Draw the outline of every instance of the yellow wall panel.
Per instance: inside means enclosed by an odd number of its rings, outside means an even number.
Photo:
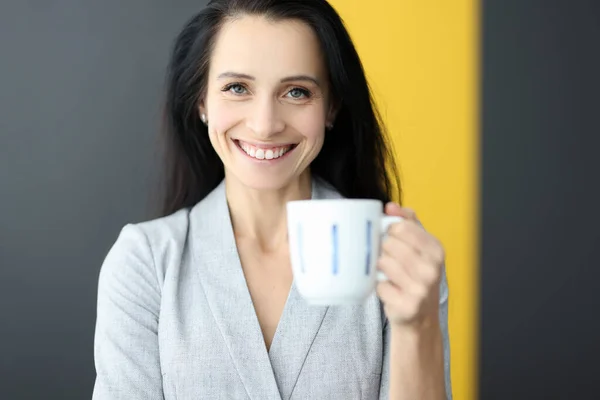
[[[414,209],[426,227],[444,243],[447,254],[447,271],[450,289],[450,324],[453,390],[455,399],[470,400],[477,398],[478,282],[478,244],[479,194],[478,183],[479,161],[478,125],[479,61],[479,3],[475,0],[329,0],[345,21],[361,56],[372,88],[393,141],[404,190],[403,204]]]

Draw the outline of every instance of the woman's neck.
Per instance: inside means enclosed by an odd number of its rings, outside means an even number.
[[[244,185],[234,177],[225,178],[226,195],[234,233],[237,240],[254,241],[263,252],[270,253],[278,250],[282,244],[287,243],[287,220],[286,203],[293,200],[310,199],[312,192],[312,184],[310,172],[307,170],[296,179],[284,187],[272,190],[253,189]]]

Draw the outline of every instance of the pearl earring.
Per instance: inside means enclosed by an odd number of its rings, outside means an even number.
[[[331,130],[333,128],[333,124],[332,123],[328,123],[327,125],[326,123],[326,129]]]
[[[207,119],[205,114],[202,114],[201,117],[202,122],[205,124],[207,123]]]

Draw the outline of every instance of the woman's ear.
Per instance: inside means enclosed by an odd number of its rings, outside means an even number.
[[[326,121],[326,127],[328,127],[328,129],[331,129],[335,123],[335,119],[336,119],[339,108],[337,104],[337,102],[332,102],[329,107],[329,110],[327,114]]]
[[[206,108],[204,104],[204,100],[200,101],[198,107],[198,111],[200,118],[205,125],[208,123],[208,120]]]

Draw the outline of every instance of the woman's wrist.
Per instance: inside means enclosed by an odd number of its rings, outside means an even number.
[[[405,322],[391,323],[391,327],[392,337],[397,336],[401,338],[405,338],[408,340],[412,338],[422,338],[436,336],[441,336],[441,330],[438,315],[421,318],[421,319],[407,323]]]

